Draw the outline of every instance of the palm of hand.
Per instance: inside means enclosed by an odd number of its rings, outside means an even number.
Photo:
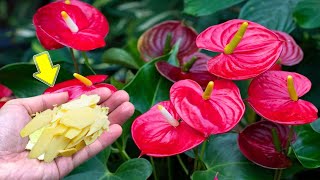
[[[33,159],[27,159],[28,153],[25,148],[29,138],[20,138],[20,131],[31,119],[29,114],[33,114],[37,111],[42,111],[51,107],[55,104],[60,104],[66,102],[67,98],[67,94],[63,94],[49,95],[44,98],[40,96],[32,98],[16,100],[7,103],[0,111],[0,179],[58,179],[66,175],[70,172],[77,166],[83,162],[96,154],[117,139],[121,135],[122,129],[118,124],[121,124],[133,114],[134,109],[132,104],[128,102],[128,95],[123,91],[119,91],[111,95],[110,91],[103,89],[98,89],[91,93],[99,94],[101,98],[101,104],[110,108],[109,119],[111,124],[109,132],[103,134],[92,144],[86,147],[71,157],[60,157],[51,163],[47,163]]]

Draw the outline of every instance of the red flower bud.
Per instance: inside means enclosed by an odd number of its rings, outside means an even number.
[[[198,51],[195,41],[197,34],[194,29],[183,24],[183,22],[177,21],[166,21],[155,26],[143,33],[139,39],[138,44],[138,49],[140,53],[143,60],[148,61],[155,58],[163,55],[169,52],[175,43],[180,39],[180,44],[179,48],[178,57],[183,57],[194,53]]]
[[[271,68],[278,59],[282,50],[283,41],[272,31],[256,23],[239,19],[235,20],[231,20],[221,24],[209,27],[198,35],[196,42],[198,47],[208,50],[222,53],[208,61],[208,71],[215,75],[226,79],[239,80],[255,77]]]
[[[238,141],[239,148],[243,155],[251,161],[263,167],[275,169],[282,169],[291,166],[291,162],[289,158],[288,158],[286,154],[288,145],[289,131],[290,131],[288,126],[285,126],[268,121],[262,121],[252,124],[247,127],[239,134]]]
[[[92,6],[86,3],[80,1],[74,0],[68,1],[59,1],[51,3],[38,9],[36,13],[33,18],[33,23],[36,29],[36,34],[41,44],[47,49],[56,49],[65,46],[84,51],[91,50],[101,47],[105,46],[105,42],[104,39],[107,34],[109,30],[108,22],[101,12]]]
[[[313,104],[307,101],[298,98],[305,94],[309,91],[311,87],[311,81],[304,76],[297,73],[281,71],[267,71],[267,72],[259,76],[252,81],[249,87],[248,92],[248,102],[255,111],[260,115],[268,120],[276,122],[276,123],[293,125],[298,124],[305,124],[310,123],[318,118],[317,114],[318,110]]]
[[[133,123],[131,129],[132,137],[134,141],[141,151],[141,155],[146,154],[150,156],[161,157],[175,155],[186,151],[202,143],[206,139],[203,135],[190,127],[182,120],[180,118],[170,101],[163,101],[154,106],[148,111],[137,118]]]
[[[245,107],[240,95],[239,89],[232,81],[222,80],[216,80],[209,83],[205,91],[203,91],[200,85],[194,81],[190,80],[182,80],[175,83],[170,90],[170,99],[180,117],[190,126],[198,131],[203,133],[207,137],[211,134],[215,134],[224,133],[230,130],[239,122],[245,111]]]
[[[77,79],[68,80],[61,83],[56,84],[56,85],[45,90],[44,94],[52,93],[67,92],[68,92],[69,96],[69,100],[75,99],[76,98],[86,93],[98,88],[104,87],[110,89],[112,93],[118,90],[113,86],[111,84],[101,83],[107,79],[107,75],[92,75],[85,77],[82,76],[75,73],[74,75]]]

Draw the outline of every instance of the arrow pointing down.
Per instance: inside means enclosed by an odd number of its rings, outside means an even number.
[[[60,69],[60,65],[55,65],[53,66],[49,53],[46,51],[41,53],[40,53],[33,56],[33,59],[36,66],[38,72],[34,73],[33,76],[33,77],[47,85],[51,87],[54,86],[54,85]]]

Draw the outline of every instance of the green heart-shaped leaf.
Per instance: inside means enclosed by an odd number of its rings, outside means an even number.
[[[309,168],[316,168],[320,167],[320,134],[314,131],[311,126],[308,123],[307,125],[299,126],[295,127],[295,131],[297,136],[297,139],[293,145],[292,143],[292,147],[297,158],[304,167]]]
[[[237,143],[237,134],[233,133],[229,133],[227,134],[211,136],[207,144],[204,155],[203,160],[208,170],[202,171],[197,171],[193,173],[192,178],[194,180],[212,180],[216,173],[219,172],[218,179],[221,180],[227,179],[248,180],[254,180],[261,179],[262,176],[265,179],[272,179],[273,173],[271,170],[267,170],[256,165],[250,162],[243,156],[239,150]]]
[[[289,33],[295,29],[295,24],[293,20],[292,14],[295,7],[298,1],[299,0],[270,0],[266,1],[256,0],[249,0],[242,8],[240,12],[239,18],[249,20],[260,24],[270,29],[282,31]]]

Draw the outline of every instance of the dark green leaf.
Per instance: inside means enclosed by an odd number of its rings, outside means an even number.
[[[299,126],[295,127],[295,131],[297,136],[297,140],[295,142],[292,146],[297,158],[304,167],[309,168],[316,168],[320,167],[320,134],[314,131],[309,124],[307,125]]]
[[[141,112],[145,112],[150,109],[151,106],[160,101],[169,99],[169,90],[172,83],[170,82],[159,74],[155,66],[155,62],[161,60],[165,60],[169,58],[169,54],[155,59],[152,61],[144,65],[137,73],[135,77],[128,85],[123,88],[126,90],[130,96],[130,100],[134,105],[137,110]]]
[[[297,5],[294,11],[294,16],[297,22],[301,27],[306,28],[315,28],[320,27],[320,16],[319,12],[320,6],[320,1],[318,0],[301,0]]]
[[[244,0],[222,0],[224,1],[218,0],[184,0],[184,12],[195,16],[202,16],[211,14],[217,12],[217,11],[225,9],[237,4],[243,1]]]
[[[295,29],[295,24],[292,16],[293,10],[297,4],[298,0],[270,0],[266,1],[256,0],[249,0],[242,8],[240,12],[239,18],[249,20],[260,24],[270,29],[282,31],[289,33]]]
[[[320,133],[320,118],[310,124],[313,130],[319,133]]]
[[[68,176],[63,179],[70,180],[92,179],[109,180],[139,180],[146,179],[150,176],[152,172],[152,168],[149,162],[145,159],[141,158],[133,159],[129,160],[124,163],[117,169],[115,173],[110,172],[105,165],[99,160],[97,156],[96,156],[85,163],[76,169],[81,168],[77,172],[73,172]]]
[[[229,180],[233,179],[242,180],[254,180],[261,179],[262,176],[265,179],[272,179],[273,173],[271,170],[267,170],[256,165],[248,161],[241,153],[238,148],[237,141],[237,134],[231,133],[221,135],[211,136],[207,145],[204,156],[204,162],[208,170],[202,171],[197,171],[193,173],[192,178],[194,180],[212,180],[217,172],[220,174],[218,176],[219,180],[223,180],[227,179]]]
[[[5,66],[0,69],[0,83],[5,85],[11,89],[16,97],[29,97],[39,95],[43,93],[46,88],[48,88],[48,86],[39,81],[34,78],[33,77],[33,73],[37,72],[36,66],[34,64],[22,63],[15,63],[17,64],[12,64]],[[59,74],[57,78],[57,82],[59,82],[63,81],[67,79],[73,79],[72,74],[67,72],[67,71],[62,68],[60,68],[60,70]]]
[[[119,48],[111,48],[104,52],[102,58],[105,63],[115,64],[119,64],[129,68],[138,69],[139,69],[139,65],[137,64],[132,56],[124,50]]]

